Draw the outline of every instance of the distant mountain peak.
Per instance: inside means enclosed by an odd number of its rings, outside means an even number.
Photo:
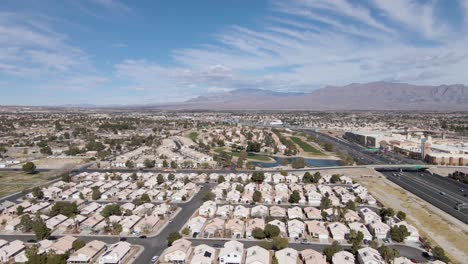
[[[329,86],[307,93],[279,92],[256,88],[239,89],[212,95],[203,95],[180,104],[171,105],[172,108],[195,109],[230,110],[336,110],[413,110],[436,111],[468,111],[468,87],[461,84],[432,86],[381,81],[366,83],[353,83],[343,86]]]

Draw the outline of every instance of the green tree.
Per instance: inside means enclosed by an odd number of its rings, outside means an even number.
[[[33,245],[25,250],[26,251],[25,253],[28,259],[29,260],[25,263],[28,264],[47,264],[47,255],[42,255],[38,254],[38,247],[37,245]]]
[[[333,174],[331,178],[330,177],[330,182],[333,184],[340,182],[340,177],[342,177],[338,174]]]
[[[24,207],[20,205],[16,208],[16,214],[19,216],[23,214],[24,212]]]
[[[44,198],[44,194],[40,187],[35,187],[34,189],[33,187],[32,194],[36,199],[42,199]]]
[[[272,249],[275,250],[280,250],[288,247],[289,242],[287,238],[284,238],[280,236],[275,236],[277,237],[273,237],[272,242]]]
[[[71,177],[68,173],[64,173],[63,175],[62,173],[61,179],[62,181],[67,182],[71,182],[72,178]]]
[[[101,215],[106,218],[107,218],[113,215],[122,215],[122,210],[119,204],[109,204],[105,206],[101,212]]]
[[[260,183],[264,181],[265,179],[265,177],[264,172],[254,171],[252,174],[251,179],[253,182]]]
[[[264,229],[265,237],[269,238],[273,238],[279,236],[280,232],[280,231],[279,227],[275,225],[267,224]]]
[[[119,235],[122,231],[123,230],[122,225],[116,222],[113,222],[112,225],[112,235]]]
[[[321,178],[321,176],[320,172],[315,172],[312,179],[312,183],[318,183]]]
[[[155,160],[153,160],[145,159],[144,164],[145,167],[148,168],[154,168],[155,166]]]
[[[255,190],[253,194],[252,198],[254,202],[260,202],[262,199],[262,193],[260,191],[256,190]]]
[[[288,200],[289,203],[298,203],[301,197],[300,196],[299,192],[296,190],[294,190],[290,196]]]
[[[256,239],[264,239],[266,237],[264,231],[260,228],[254,228],[252,231],[252,236]]]
[[[40,217],[36,217],[36,218],[33,223],[32,227],[32,231],[33,231],[37,240],[49,239],[47,238],[49,238],[51,234],[51,230],[47,227],[44,221]]]
[[[322,210],[330,208],[332,206],[332,202],[327,196],[323,196],[321,200],[320,206],[320,210],[321,208]]]
[[[135,166],[134,162],[130,160],[127,160],[125,164],[126,167],[129,168],[134,168]]]
[[[34,173],[36,169],[36,165],[32,162],[27,162],[22,166],[22,170],[26,173],[28,174],[32,174]]]
[[[310,172],[305,172],[303,176],[302,182],[303,181],[305,183],[312,183],[313,181],[313,177]]]
[[[158,185],[162,185],[160,184],[164,183],[164,178],[162,174],[158,174],[157,179],[157,180]]]
[[[217,181],[219,184],[225,182],[225,177],[223,175],[219,175]]]
[[[177,232],[173,232],[169,234],[167,238],[167,242],[168,246],[171,246],[173,242],[181,238],[182,238],[181,234]]]
[[[203,195],[203,201],[214,201],[215,197],[215,194],[211,192],[205,192]]]
[[[350,210],[356,211],[356,206],[354,202],[355,201],[349,200],[346,204],[346,208]]]
[[[178,166],[176,162],[175,161],[171,161],[170,165],[172,169],[176,169]]]
[[[388,263],[393,263],[393,261],[397,256],[398,258],[399,254],[398,250],[390,248],[390,247],[383,245],[377,249],[380,254],[387,264]]]
[[[396,214],[395,213],[393,208],[382,208],[379,210],[379,214],[383,220],[387,217],[392,217]]]
[[[304,168],[306,166],[305,161],[305,159],[301,157],[296,158],[294,161],[293,161],[291,165],[293,169],[297,169]]]
[[[26,214],[21,216],[20,224],[20,228],[22,232],[30,232],[32,229],[33,225],[33,221],[29,215]]]
[[[402,211],[398,211],[397,213],[397,217],[401,220],[404,221],[406,218],[406,213]]]
[[[400,243],[404,241],[404,239],[410,235],[409,231],[407,230],[406,226],[402,225],[396,225],[392,227],[391,226],[390,233],[391,239],[395,241]]]
[[[136,173],[132,173],[130,176],[130,178],[134,181],[135,181],[139,178],[138,177]]]
[[[188,236],[190,233],[190,229],[187,227],[186,227],[182,230],[181,234],[182,232],[182,235]]]
[[[444,249],[438,246],[437,246],[433,248],[432,252],[435,259],[438,260],[442,261],[449,264],[450,260],[446,254]]]
[[[142,203],[150,203],[151,201],[151,200],[148,194],[145,193],[141,195],[140,199]]]
[[[333,255],[342,250],[342,249],[338,242],[336,241],[334,241],[331,246],[326,247],[323,252],[326,257],[327,260],[330,264],[332,261]]]
[[[165,160],[163,160],[163,164],[162,164],[164,168],[168,168],[168,166],[169,166],[167,161]]]
[[[175,180],[175,175],[171,173],[168,175],[168,180],[173,181]]]
[[[92,193],[92,198],[93,200],[97,200],[100,199],[101,195],[101,193],[99,189],[100,188],[93,188]]]
[[[86,242],[80,239],[76,239],[74,242],[73,240],[72,247],[75,251],[80,249],[86,245]]]
[[[78,208],[76,203],[75,202],[71,203],[70,202],[58,201],[52,207],[50,211],[50,215],[53,216],[55,216],[59,214],[66,215],[64,216],[70,217],[74,216],[78,214]]]

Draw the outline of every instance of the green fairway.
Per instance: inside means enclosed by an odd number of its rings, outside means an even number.
[[[248,153],[247,159],[250,160],[264,162],[269,162],[273,161],[273,159],[267,156],[257,155],[251,154],[253,153]],[[220,148],[222,147],[214,149],[214,150],[216,153],[220,153],[223,151],[224,151],[230,154],[234,157],[238,157],[240,156],[240,152],[234,152],[228,151],[224,148]]]
[[[300,147],[303,151],[317,155],[321,155],[324,154],[317,149],[311,145],[305,142],[301,139],[297,137],[290,137],[292,141]]]

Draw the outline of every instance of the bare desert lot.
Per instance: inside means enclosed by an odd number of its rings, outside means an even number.
[[[0,172],[0,197],[2,197],[34,186],[45,182],[49,180],[50,176],[47,174],[42,173],[30,174],[26,174],[23,172]]]

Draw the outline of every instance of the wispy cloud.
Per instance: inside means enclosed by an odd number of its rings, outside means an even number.
[[[220,87],[228,89],[255,87],[279,90],[305,90],[319,87],[326,84],[346,84],[352,82],[363,82],[381,80],[403,81],[432,84],[457,82],[468,83],[468,78],[460,68],[468,62],[468,50],[462,46],[468,43],[460,34],[467,28],[452,28],[444,17],[437,17],[434,11],[437,1],[427,1],[423,3],[407,0],[386,1],[382,0],[372,0],[366,5],[346,0],[296,0],[294,1],[273,1],[272,7],[274,14],[265,17],[265,27],[253,29],[235,25],[216,35],[216,44],[173,50],[173,57],[180,66],[174,67],[155,66],[153,62],[137,63],[138,75],[134,63],[132,69],[118,67],[121,76],[125,71],[129,80],[144,86],[149,86],[163,80],[163,87],[175,86],[180,87],[190,83],[191,87],[185,87],[199,94],[200,90],[192,87]],[[206,70],[215,65],[229,70],[214,76],[206,74]]]
[[[80,66],[89,65],[89,61],[87,55],[78,47],[68,44],[66,36],[55,31],[47,24],[40,20],[36,24],[32,18],[23,21],[23,16],[12,13],[0,13],[0,47],[0,73],[12,74],[20,76],[43,75],[59,72],[67,71],[73,69],[77,70]]]

